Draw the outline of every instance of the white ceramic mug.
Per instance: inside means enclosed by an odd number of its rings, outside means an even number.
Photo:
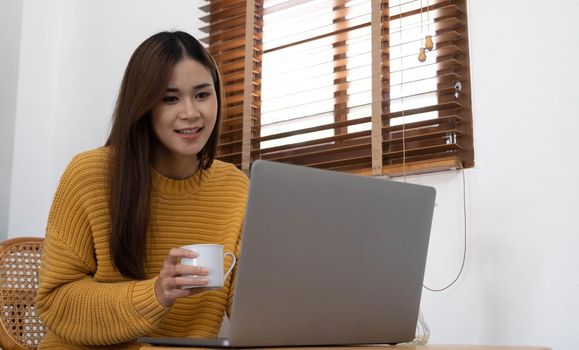
[[[230,253],[223,253],[223,246],[218,244],[196,244],[192,245],[182,246],[181,248],[193,251],[199,253],[196,258],[181,258],[181,265],[199,266],[207,268],[208,272],[207,278],[209,282],[202,288],[222,288],[224,285],[224,281],[233,269],[236,263],[236,258],[234,254]],[[226,256],[230,256],[232,259],[232,264],[224,275],[224,260]],[[182,288],[191,288],[200,287],[202,286],[185,286]]]

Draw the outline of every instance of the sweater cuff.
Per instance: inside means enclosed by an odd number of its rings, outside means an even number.
[[[158,325],[159,323],[171,309],[170,307],[165,307],[159,303],[156,296],[155,287],[158,276],[152,279],[139,281],[135,282],[132,294],[133,305],[138,313],[145,319],[153,325]]]

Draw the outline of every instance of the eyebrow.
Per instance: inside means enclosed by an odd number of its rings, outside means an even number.
[[[211,86],[211,84],[207,83],[203,83],[201,84],[195,85],[193,88],[193,90],[198,90],[207,87]],[[166,90],[166,92],[178,92],[179,90],[178,88],[170,87],[169,86]]]

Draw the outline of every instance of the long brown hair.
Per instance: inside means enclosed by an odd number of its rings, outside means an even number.
[[[111,255],[115,266],[124,276],[134,279],[145,279],[146,246],[151,208],[151,183],[152,147],[155,136],[151,126],[151,111],[154,106],[164,95],[173,67],[185,57],[196,60],[209,70],[212,76],[218,100],[218,108],[216,124],[207,143],[198,155],[200,169],[208,169],[212,164],[216,154],[219,131],[223,110],[223,91],[221,78],[215,62],[207,50],[193,37],[185,32],[160,32],[145,40],[135,51],[129,61],[122,81],[113,117],[111,131],[105,145],[110,147],[110,200],[109,205],[112,224],[110,247]]]

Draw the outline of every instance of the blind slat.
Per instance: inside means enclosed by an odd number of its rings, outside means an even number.
[[[369,147],[370,143],[369,132],[361,132],[350,135],[345,135],[342,137],[336,137],[328,138],[330,144],[323,144],[312,147],[302,147],[308,143],[299,143],[300,147],[291,149],[276,147],[268,151],[261,154],[264,159],[274,159],[278,161],[297,159],[305,159],[314,157],[318,158],[323,157],[329,157],[333,154],[353,151]],[[423,150],[430,149],[437,149],[441,147],[456,149],[450,142],[445,142],[445,135],[452,133],[457,137],[461,137],[462,133],[458,130],[451,128],[439,128],[425,133],[421,133],[404,137],[400,136],[394,139],[389,139],[382,142],[384,148],[399,145],[398,149],[393,151],[385,152],[385,154],[390,154],[407,153],[408,155],[425,154]],[[404,140],[409,143],[405,150],[400,146]],[[358,139],[357,141],[349,142],[334,142],[349,139]],[[414,142],[419,146],[412,146]]]
[[[211,2],[210,3],[204,6],[198,8],[204,12],[209,12],[213,11],[214,12],[219,11],[226,8],[244,3],[245,3],[245,0],[208,0]]]
[[[218,21],[225,19],[231,18],[241,13],[245,13],[246,3],[245,1],[234,1],[227,3],[232,5],[230,6],[226,6],[222,7],[210,12],[210,14],[206,16],[200,17],[200,20],[207,23],[209,22]]]

